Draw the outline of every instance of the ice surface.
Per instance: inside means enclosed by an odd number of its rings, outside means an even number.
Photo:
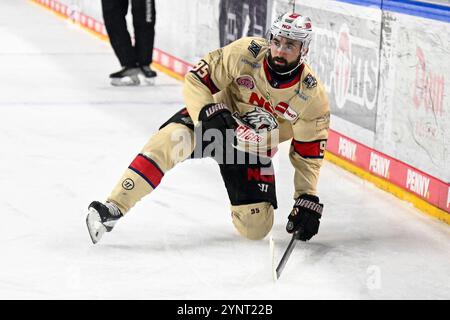
[[[268,238],[255,242],[241,238],[232,226],[227,197],[217,166],[212,161],[199,160],[182,163],[166,175],[160,187],[136,206],[98,245],[92,245],[85,224],[86,207],[93,200],[104,200],[127,166],[151,135],[169,116],[182,107],[181,83],[160,73],[155,87],[119,88],[109,86],[108,74],[119,69],[109,44],[29,2],[6,0],[0,4],[0,71],[0,230],[0,299],[366,299],[450,299],[450,234],[448,226],[427,216],[405,203],[330,163],[324,164],[318,190],[325,207],[320,233],[310,243],[298,243],[277,284],[272,279]],[[282,145],[276,162],[279,205],[272,234],[279,260],[289,241],[289,236],[283,229],[292,204],[293,170],[287,157],[288,145]]]

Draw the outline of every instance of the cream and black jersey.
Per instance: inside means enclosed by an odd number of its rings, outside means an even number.
[[[294,179],[295,189],[294,199],[302,194],[317,194],[316,190],[320,169],[323,159],[328,133],[330,115],[328,98],[325,89],[312,70],[305,62],[299,68],[298,76],[286,82],[278,82],[272,78],[266,58],[269,47],[266,39],[254,37],[247,37],[238,40],[224,47],[209,53],[186,75],[183,93],[187,110],[195,125],[198,121],[198,116],[200,111],[205,105],[216,102],[223,102],[238,116],[243,119],[249,118],[254,120],[254,115],[263,113],[271,116],[264,118],[264,124],[277,138],[275,142],[273,138],[268,142],[270,150],[278,144],[291,138],[290,159],[295,169],[295,175]]]

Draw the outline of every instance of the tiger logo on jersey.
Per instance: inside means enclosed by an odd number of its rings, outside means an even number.
[[[278,127],[278,124],[274,116],[268,112],[260,108],[255,108],[255,109],[242,115],[236,112],[233,115],[237,122],[239,126],[235,129],[237,138],[242,142],[245,142],[254,144],[258,144],[262,143],[265,139],[265,135],[260,134],[259,130],[270,131]]]
[[[278,123],[273,115],[261,108],[255,108],[255,109],[240,116],[240,118],[243,122],[247,124],[252,128],[257,131],[261,130],[265,130],[270,131],[278,127]]]

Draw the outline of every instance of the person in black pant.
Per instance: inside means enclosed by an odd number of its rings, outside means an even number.
[[[110,75],[112,85],[140,85],[138,74],[142,74],[144,78],[150,82],[157,76],[156,72],[151,69],[153,47],[154,43],[155,23],[156,13],[154,0],[106,0],[102,0],[102,7],[104,23],[113,49],[123,69]],[[130,1],[134,28],[135,42],[133,46],[130,34],[127,29],[126,16]]]

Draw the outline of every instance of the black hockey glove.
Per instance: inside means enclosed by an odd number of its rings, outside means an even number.
[[[195,154],[199,154],[200,149],[202,157],[210,157],[216,160],[220,164],[225,163],[226,159],[232,159],[235,152],[235,148],[233,148],[236,139],[235,130],[237,124],[230,111],[226,105],[222,103],[212,103],[204,106],[199,113],[199,121],[201,121],[201,126],[196,127],[195,131],[196,143],[196,149]]]
[[[311,239],[314,235],[318,233],[320,223],[320,219],[322,214],[323,208],[323,204],[319,203],[319,197],[312,195],[304,194],[299,196],[295,202],[293,209],[288,217],[288,222],[286,227],[287,233],[296,233],[296,238],[299,240],[306,241]]]
[[[199,121],[202,121],[204,131],[210,129],[218,129],[224,131],[227,129],[236,129],[237,124],[230,111],[226,105],[222,103],[212,103],[204,106],[201,110],[199,114]]]

